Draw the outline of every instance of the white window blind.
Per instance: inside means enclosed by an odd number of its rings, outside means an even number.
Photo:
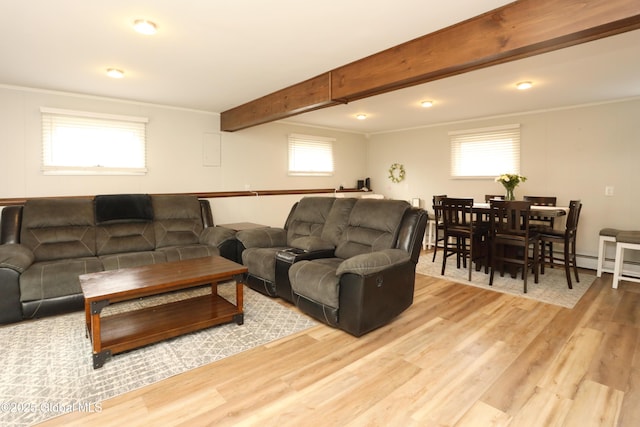
[[[288,138],[288,146],[289,166],[288,171],[289,175],[324,176],[332,176],[334,171],[333,152],[333,146],[334,138],[295,134],[290,134]]]
[[[41,108],[42,120],[42,169],[44,174],[84,175],[138,175],[146,173],[146,126],[148,118],[105,114],[46,108]]]
[[[477,178],[494,177],[504,173],[520,173],[520,124],[516,124],[497,127],[449,132],[451,147],[451,177],[456,178]]]

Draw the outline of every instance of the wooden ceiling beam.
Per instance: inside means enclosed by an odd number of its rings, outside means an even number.
[[[521,0],[343,66],[316,77],[221,113],[221,131],[232,131],[351,101],[471,71],[478,69],[559,49],[640,28],[640,2],[636,0]]]
[[[640,28],[640,2],[624,0],[521,0],[455,25],[386,50],[332,71],[332,97],[346,102],[471,71],[478,69],[551,51],[631,30]]]
[[[273,93],[221,113],[221,131],[236,131],[249,127],[281,119],[298,114],[338,104],[331,97],[331,76],[329,72]]]

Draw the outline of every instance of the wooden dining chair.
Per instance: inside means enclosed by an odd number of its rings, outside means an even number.
[[[530,228],[537,231],[541,231],[545,229],[553,229],[555,224],[554,217],[547,217],[543,215],[532,215],[530,219]],[[550,196],[524,196],[523,200],[532,202],[532,206],[556,206],[557,198]],[[553,252],[553,242],[547,242],[546,244],[549,251]],[[541,250],[543,253],[545,249],[544,244]]]
[[[527,293],[527,280],[530,270],[534,272],[534,282],[538,284],[539,276],[538,264],[539,260],[539,240],[537,232],[530,230],[529,223],[531,212],[531,202],[525,201],[510,201],[490,200],[490,218],[491,230],[490,234],[491,248],[491,270],[489,283],[492,287],[495,271],[499,268],[502,277],[504,273],[505,265],[522,267],[522,274],[524,293]],[[532,250],[532,256],[528,255]]]
[[[444,241],[444,228],[442,220],[442,216],[441,203],[443,199],[447,197],[447,195],[434,195],[432,199],[434,214],[434,250],[432,260],[432,262],[435,262],[438,247],[442,248],[444,247],[442,243],[438,243]]]
[[[555,207],[557,202],[557,198],[549,196],[524,196],[523,199],[525,201],[531,201],[533,206],[551,206]],[[543,215],[533,215],[530,219],[530,227],[537,228],[538,226],[549,227],[554,228],[554,217],[546,217]]]
[[[443,258],[441,274],[444,276],[448,257],[455,255],[457,268],[462,264],[469,267],[468,280],[471,281],[473,265],[475,261],[480,269],[481,264],[485,266],[485,273],[488,273],[488,240],[489,228],[487,223],[478,221],[473,212],[473,198],[443,198],[441,202],[442,218],[444,234],[443,243]]]
[[[543,250],[541,256],[541,273],[544,273],[545,266],[550,266],[559,265],[564,266],[568,288],[572,289],[571,275],[570,270],[573,269],[576,281],[579,282],[578,272],[576,262],[576,243],[578,223],[582,207],[581,200],[571,200],[569,206],[569,212],[567,217],[565,230],[555,230],[551,228],[541,229],[539,235]],[[552,250],[548,250],[548,257],[545,255],[546,243],[555,243],[563,245],[563,258],[558,258]]]

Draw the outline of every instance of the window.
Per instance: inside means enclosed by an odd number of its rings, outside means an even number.
[[[323,137],[295,134],[291,134],[288,139],[289,167],[289,175],[312,176],[329,176],[333,175],[334,168],[333,159],[333,143],[336,139]]]
[[[504,173],[520,173],[520,124],[497,127],[449,132],[451,147],[451,178],[475,178],[494,177]]]
[[[43,140],[42,153],[42,171],[46,174],[83,175],[140,175],[146,173],[146,128],[147,118],[93,113],[46,108],[41,108]]]

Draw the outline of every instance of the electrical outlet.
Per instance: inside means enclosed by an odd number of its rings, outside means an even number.
[[[606,186],[605,189],[605,196],[613,196],[614,194],[614,187],[612,186]]]

